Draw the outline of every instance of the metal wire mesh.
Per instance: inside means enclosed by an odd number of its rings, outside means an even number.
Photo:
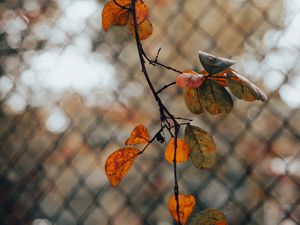
[[[173,190],[172,167],[163,159],[165,144],[154,143],[135,163],[131,171],[118,188],[111,188],[104,174],[104,161],[111,152],[123,146],[123,142],[136,124],[144,123],[153,135],[160,125],[155,102],[150,93],[141,74],[134,42],[126,28],[115,27],[106,34],[101,28],[99,20],[104,1],[80,0],[76,1],[32,0],[0,0],[0,59],[1,63],[0,92],[0,224],[96,224],[119,225],[124,224],[163,225],[174,224],[167,208],[167,201]],[[235,67],[264,90],[270,99],[264,104],[258,102],[247,103],[235,99],[234,111],[226,116],[193,115],[185,108],[181,90],[170,88],[161,98],[175,115],[192,118],[194,124],[204,128],[214,136],[218,147],[218,163],[211,171],[196,170],[190,162],[179,166],[179,183],[181,192],[194,195],[197,199],[195,212],[208,207],[220,208],[228,216],[229,224],[274,225],[289,225],[300,224],[300,113],[299,109],[300,77],[299,57],[300,53],[299,31],[300,6],[297,0],[200,0],[179,1],[173,0],[148,0],[154,29],[154,36],[143,42],[150,57],[155,57],[158,48],[162,47],[159,60],[182,70],[189,69],[201,70],[196,51],[201,50],[225,57],[235,57],[240,63]],[[173,80],[176,74],[157,67],[148,66],[156,89]]]

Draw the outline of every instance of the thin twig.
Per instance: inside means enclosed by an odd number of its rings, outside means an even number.
[[[177,69],[172,67],[159,62],[158,61],[158,56],[160,52],[160,48],[154,60],[150,59],[144,51],[143,50],[143,55],[147,61],[148,61],[150,65],[155,66],[157,65],[162,67],[168,70],[170,70],[180,74],[183,73],[183,72]]]
[[[119,7],[125,10],[129,11],[132,9],[129,7],[123,6],[115,0],[112,1]]]
[[[160,89],[156,92],[158,94],[162,92],[162,91],[175,84],[176,84],[175,80],[174,82],[169,83],[165,85]]]
[[[159,47],[159,48],[156,55],[155,60],[157,63],[158,59],[161,49],[161,47]]]

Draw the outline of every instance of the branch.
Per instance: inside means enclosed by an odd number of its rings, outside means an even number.
[[[174,157],[173,161],[174,179],[174,192],[176,203],[176,208],[178,220],[178,224],[181,225],[180,217],[179,204],[179,188],[177,174],[177,163],[176,159],[177,151],[177,143],[178,135],[180,127],[180,125],[176,123],[175,128],[174,146]]]
[[[162,131],[165,127],[170,133],[172,137],[173,136],[171,131],[172,127],[168,119],[172,121],[175,128],[175,134],[174,139],[175,137],[174,166],[174,181],[175,179],[174,191],[175,197],[177,204],[176,208],[178,217],[178,225],[182,225],[180,221],[179,204],[179,190],[177,176],[176,152],[177,148],[177,139],[180,126],[176,119],[169,111],[165,106],[158,95],[149,77],[147,69],[145,65],[145,61],[144,56],[148,60],[151,65],[155,64],[163,67],[167,69],[172,70],[178,73],[181,73],[181,71],[175,69],[157,62],[157,57],[158,59],[159,51],[156,57],[156,60],[152,61],[147,57],[144,51],[140,38],[138,28],[136,12],[136,0],[132,0],[131,4],[131,8],[133,17],[134,29],[136,43],[140,62],[143,74],[152,93],[152,94],[157,102],[159,109],[160,114],[161,124],[166,123],[161,128]],[[143,153],[150,143],[149,142],[146,147],[142,150]],[[157,133],[155,136],[159,135]],[[151,139],[152,141],[155,139]]]
[[[161,48],[159,48],[159,49],[156,56],[154,60],[150,59],[144,51],[143,50],[143,55],[149,63],[150,65],[155,66],[157,65],[162,67],[168,70],[170,70],[180,74],[183,73],[183,72],[177,69],[172,67],[159,62],[158,61],[158,57],[161,50]]]
[[[162,91],[175,84],[176,84],[175,80],[174,82],[172,82],[163,86],[163,87],[156,92],[158,94],[162,92]]]

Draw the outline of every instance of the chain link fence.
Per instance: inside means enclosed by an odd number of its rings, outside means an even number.
[[[164,160],[164,144],[154,143],[135,163],[131,171],[117,188],[110,187],[104,172],[104,163],[109,154],[121,147],[134,126],[143,123],[153,135],[160,126],[155,101],[152,97],[141,73],[135,44],[126,28],[115,27],[106,34],[101,28],[101,11],[106,1],[80,0],[1,0],[0,5],[0,153],[0,223],[4,225],[18,224],[43,225],[55,224],[146,225],[170,225],[174,223],[167,209],[167,201],[173,190],[173,167]],[[239,62],[235,67],[265,91],[270,99],[265,103],[248,103],[235,99],[233,112],[225,116],[192,115],[184,106],[182,90],[175,87],[169,88],[161,98],[175,115],[193,119],[193,124],[203,127],[213,135],[218,147],[218,164],[209,171],[195,169],[189,162],[179,166],[179,178],[180,192],[194,195],[198,201],[194,212],[210,207],[219,208],[225,212],[231,225],[300,225],[300,63],[300,5],[298,0],[145,0],[151,10],[150,18],[154,26],[154,35],[143,43],[150,57],[154,58],[158,49],[162,47],[159,61],[182,70],[190,69],[201,70],[196,51],[201,50],[225,57],[233,57]],[[149,66],[149,73],[157,89],[174,80],[176,74],[157,67]]]

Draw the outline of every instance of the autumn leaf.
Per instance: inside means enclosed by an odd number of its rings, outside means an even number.
[[[148,18],[149,14],[149,10],[147,6],[143,1],[139,0],[137,0],[135,5],[136,11],[136,16],[137,24],[139,24],[143,22]],[[133,25],[133,21],[132,19],[132,23]]]
[[[194,215],[189,224],[190,225],[228,225],[226,218],[224,214],[224,213],[217,209],[211,208],[207,209],[206,209]]]
[[[200,114],[206,111],[213,115],[223,113],[229,113],[233,107],[233,103],[232,99],[230,95],[224,87],[220,83],[225,83],[225,77],[219,81],[214,81],[215,78],[213,76],[209,79],[205,80],[201,86],[197,88],[184,88],[184,98],[185,104],[189,110],[191,112],[195,114]]]
[[[200,114],[204,112],[204,107],[201,101],[200,93],[199,92],[199,88],[192,89],[190,88],[185,88],[184,91],[184,99],[186,107],[190,110],[189,111],[195,114]]]
[[[130,137],[125,141],[125,145],[130,145],[139,144],[148,143],[150,138],[149,133],[147,129],[144,125],[141,124],[136,127],[135,127],[131,133]]]
[[[153,32],[153,27],[151,22],[147,19],[146,20],[139,24],[138,25],[138,29],[140,40],[144,40],[151,36]],[[135,35],[134,24],[130,23],[128,23],[129,29],[133,37],[135,37]]]
[[[226,220],[222,220],[218,222],[217,221],[216,225],[228,225],[228,224]]]
[[[122,26],[126,25],[126,24],[128,20],[128,12],[120,7],[119,4],[120,5],[124,7],[128,7],[131,3],[131,0],[117,0],[117,1],[119,5],[116,4],[114,1],[110,1],[106,3],[102,11],[102,25],[103,29],[107,32],[112,25],[117,25]]]
[[[114,25],[121,26],[125,26],[127,24],[129,16],[128,12],[123,10],[122,12],[121,10],[116,14],[115,18]]]
[[[207,132],[200,128],[195,126],[189,125],[187,125],[185,131],[184,136],[184,140],[188,145],[190,149],[191,153],[191,159],[195,167],[202,169],[206,169],[210,168],[214,166],[216,162],[216,145],[212,137]]]
[[[190,151],[189,146],[185,143],[183,139],[177,138],[176,158],[176,163],[180,163],[184,162],[188,159],[190,155]],[[175,142],[174,138],[172,138],[169,143],[166,149],[165,153],[165,157],[168,162],[173,163],[174,158]]]
[[[188,87],[184,88],[184,98],[185,104],[190,111],[195,114],[199,114],[204,112],[204,109],[200,100],[200,98],[199,93],[197,88],[186,88]],[[186,73],[196,75],[197,73],[197,72],[190,70],[188,70],[183,73]],[[176,85],[178,81],[176,79]],[[205,72],[204,70],[203,72]],[[202,73],[201,75],[203,75]]]
[[[128,23],[130,11],[126,9],[122,8],[123,7],[129,8],[131,4],[131,0],[116,0],[117,4],[112,0],[105,4],[105,5],[102,12],[102,25],[103,29],[107,32],[112,25],[119,26],[123,26],[127,24]],[[143,1],[139,0],[137,0],[135,5],[136,11],[136,16],[137,24],[141,24],[142,23],[148,18],[149,14],[149,10],[147,6]],[[133,20],[131,16],[131,24],[133,24]]]
[[[137,157],[140,152],[140,150],[135,148],[122,148],[112,153],[107,159],[105,165],[105,171],[108,178],[110,182],[113,187],[118,186],[121,181],[126,174],[127,174],[133,163],[135,158]]]
[[[233,106],[233,102],[231,97],[227,90],[215,81],[211,80],[206,80],[201,87],[199,87],[199,95],[202,103],[206,111],[213,115],[223,113],[228,113],[232,110]]]
[[[211,75],[219,73],[225,70],[237,62],[225,58],[217,57],[215,56],[205,52],[199,51],[199,58],[202,65],[207,72]]]
[[[185,225],[187,221],[188,218],[192,212],[194,208],[196,201],[193,195],[185,195],[180,193],[178,196],[179,208],[180,221],[182,225]],[[175,195],[172,195],[169,200],[168,203],[168,207],[171,214],[174,219],[178,222],[177,205]]]
[[[176,84],[178,87],[195,88],[199,87],[204,81],[204,77],[202,74],[184,73],[183,73],[178,76],[177,76],[176,80]]]
[[[227,76],[226,83],[230,90],[237,98],[242,99],[246,101],[251,101],[249,102],[256,100],[267,101],[267,98],[265,94],[256,86],[247,79],[241,75],[237,74],[235,71],[231,70],[227,71]]]

